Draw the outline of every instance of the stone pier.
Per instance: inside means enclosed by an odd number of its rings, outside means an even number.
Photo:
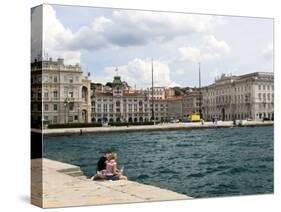
[[[93,181],[85,177],[79,167],[74,165],[64,163],[44,158],[45,159],[33,159],[31,163],[32,171],[32,177],[31,200],[32,204],[45,208],[64,207],[74,206],[95,205],[125,203],[134,203],[151,201],[180,200],[193,199],[191,197],[168,190],[131,181]]]
[[[33,132],[39,132],[44,134],[44,136],[68,135],[72,134],[89,133],[99,133],[122,132],[128,132],[151,131],[157,131],[164,130],[162,131],[173,130],[186,130],[193,129],[216,128],[228,128],[235,127],[232,121],[220,121],[216,123],[209,122],[205,122],[203,125],[199,122],[191,123],[169,123],[153,125],[128,126],[130,127],[125,126],[113,127],[115,126],[103,127],[99,127],[77,128],[72,128],[50,129],[44,129],[42,130],[32,129]],[[268,121],[264,122],[260,121],[247,121],[238,126],[245,127],[268,126],[273,126],[274,122],[272,121]]]

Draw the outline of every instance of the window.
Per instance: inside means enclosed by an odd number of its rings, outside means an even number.
[[[44,92],[44,98],[48,98],[48,90],[47,90],[45,91]]]
[[[54,81],[55,83],[59,81],[58,80],[57,76],[54,76]]]
[[[75,115],[74,118],[77,122],[78,119],[78,115]]]
[[[68,97],[73,98],[74,97],[73,92],[74,91],[70,91],[68,94]]]
[[[69,110],[72,111],[74,110],[74,103],[72,102],[70,103],[69,104]]]
[[[128,112],[132,112],[132,104],[129,104],[128,107]]]
[[[116,107],[120,107],[120,101],[117,101],[116,103]]]
[[[43,82],[48,82],[49,78],[47,75],[43,75]]]
[[[69,79],[69,83],[73,83],[73,77],[70,77]]]
[[[44,110],[47,111],[48,111],[48,104],[44,104]]]
[[[37,110],[40,111],[42,110],[42,104],[38,104],[37,106]]]
[[[53,97],[56,97],[54,98],[58,97],[58,91],[54,90],[56,91],[53,91]]]
[[[263,90],[267,89],[266,88],[265,84],[264,86],[263,84]]]
[[[105,112],[109,111],[108,110],[107,104],[104,104],[103,107],[103,111]]]
[[[109,112],[113,112],[113,104],[109,104]]]
[[[261,85],[258,85],[258,89],[261,90]]]
[[[56,104],[53,105],[53,110],[56,111],[57,111],[58,107],[57,109],[58,105]]]

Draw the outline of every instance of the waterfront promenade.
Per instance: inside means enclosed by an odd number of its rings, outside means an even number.
[[[152,201],[179,200],[192,199],[191,197],[168,190],[131,181],[93,181],[85,177],[79,167],[74,165],[64,163],[44,158],[45,159],[33,159],[31,163],[32,171],[32,187],[31,202],[35,205],[46,208],[94,205],[125,203],[132,203]]]
[[[77,128],[72,128],[50,129],[44,129],[43,131],[35,129],[32,129],[33,132],[43,132],[44,135],[62,135],[71,134],[90,133],[100,133],[119,132],[123,132],[146,131],[154,131],[163,130],[192,129],[213,128],[234,127],[233,122],[231,121],[218,121],[217,123],[209,122],[204,122],[203,126],[200,122],[192,123],[168,123],[153,125],[131,126],[127,127],[127,126],[112,127],[114,126],[103,127],[99,127]],[[241,126],[247,127],[256,126],[262,126],[273,125],[274,121],[264,121],[266,122],[258,121],[245,121],[247,122],[243,122]]]

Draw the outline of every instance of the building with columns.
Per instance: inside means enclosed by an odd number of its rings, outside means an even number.
[[[92,122],[146,122],[150,121],[151,117],[151,113],[149,99],[147,94],[139,91],[134,91],[128,90],[120,76],[115,76],[112,83],[112,90],[105,92],[100,92],[98,91],[94,92],[91,98],[92,108]]]
[[[227,75],[223,75],[214,81],[216,82],[204,88],[202,109],[203,111],[203,119],[210,120],[213,118],[217,118],[222,120],[249,119],[255,120],[274,119],[274,74],[271,72],[257,72],[239,76]]]
[[[55,61],[50,58],[46,60],[34,61],[31,65],[31,118],[32,125],[40,125],[40,122],[44,121],[44,123],[53,124],[59,124],[75,122],[90,122],[91,109],[90,94],[90,81],[87,76],[84,76],[80,66],[78,64],[74,65],[65,65],[63,59],[59,58]]]

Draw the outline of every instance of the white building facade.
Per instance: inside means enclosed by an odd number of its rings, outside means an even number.
[[[153,96],[154,101],[155,100],[164,100],[165,98],[165,87],[153,87],[153,89],[151,88],[148,89],[149,97],[149,99],[152,99],[152,94]],[[152,90],[153,91],[153,95],[152,92]]]
[[[211,85],[204,88],[203,99],[203,104],[202,108],[203,112],[203,119],[210,120],[214,118],[224,120],[249,119],[253,120],[274,119],[274,75],[270,72],[256,72],[254,73],[238,76],[229,76],[223,75]]]
[[[81,68],[78,64],[74,65],[65,65],[63,59],[59,59],[55,62],[50,58],[49,60],[35,61],[31,64],[31,107],[32,121],[33,123],[42,121],[49,124],[59,124],[75,122],[90,122],[91,107],[90,96],[90,81],[87,77],[83,75]]]

